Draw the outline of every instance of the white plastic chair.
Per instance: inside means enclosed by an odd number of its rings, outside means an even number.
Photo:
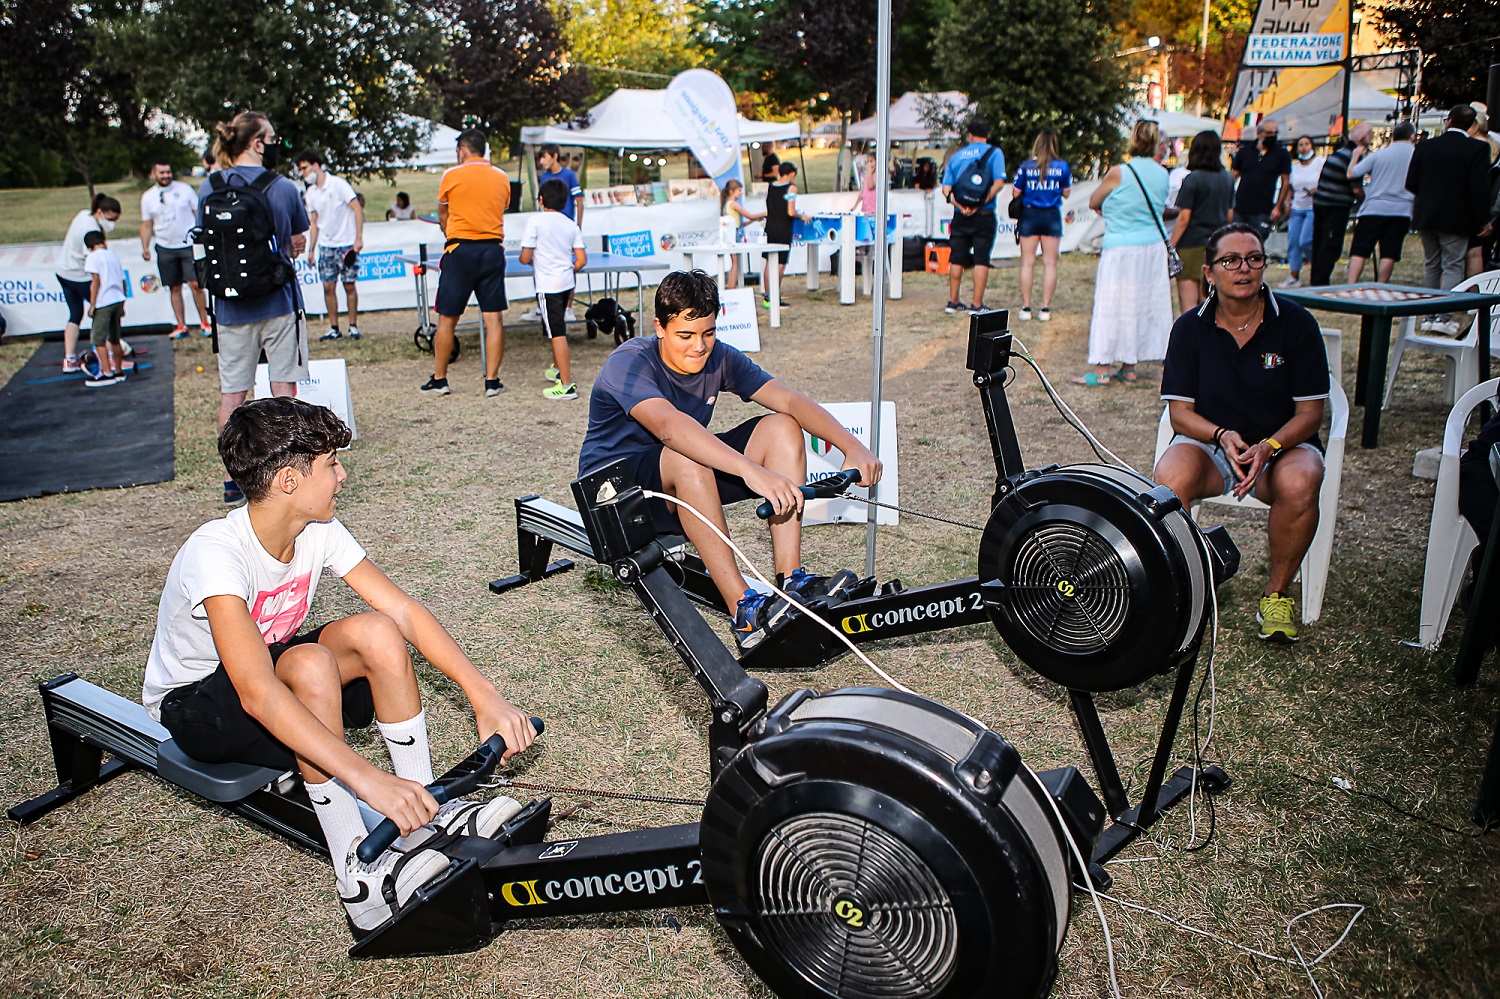
[[[1348,400],[1340,382],[1342,336],[1340,330],[1324,328],[1323,334],[1330,365],[1330,427],[1325,442],[1325,470],[1319,496],[1319,524],[1308,550],[1299,568],[1299,576],[1302,582],[1302,618],[1305,623],[1314,623],[1319,617],[1328,579],[1336,521],[1349,410]],[[1240,499],[1230,496],[1216,496],[1194,503],[1190,512],[1196,523],[1203,502],[1243,508],[1269,510],[1268,506],[1250,494]],[[1161,458],[1174,436],[1170,421],[1170,408],[1164,407],[1159,426],[1153,467]]]
[[[1408,644],[1428,650],[1438,648],[1459,590],[1469,555],[1479,542],[1477,536],[1458,510],[1459,465],[1466,425],[1474,410],[1482,403],[1493,398],[1500,387],[1500,378],[1493,378],[1469,389],[1451,410],[1446,423],[1428,542],[1417,640]]]
[[[1406,350],[1416,349],[1438,354],[1448,361],[1444,382],[1444,401],[1451,405],[1479,381],[1477,321],[1458,338],[1418,332],[1416,328],[1418,317],[1408,317],[1401,323],[1401,333],[1395,339],[1382,406],[1388,408],[1401,360]],[[1465,280],[1455,287],[1454,291],[1469,291],[1494,292],[1500,288],[1500,270],[1491,270]],[[1491,356],[1500,356],[1500,304],[1491,308]]]

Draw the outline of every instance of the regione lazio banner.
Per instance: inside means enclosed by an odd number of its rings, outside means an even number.
[[[1310,134],[1315,135],[1336,134],[1342,130],[1343,67],[1348,39],[1350,11],[1349,0],[1261,0],[1245,46],[1225,128],[1224,137],[1233,141],[1250,132],[1263,117],[1275,117],[1284,135]]]
[[[732,91],[718,75],[706,69],[691,69],[678,74],[668,86],[665,107],[666,113],[681,130],[691,150],[705,170],[722,189],[730,179],[742,182],[738,116]]]

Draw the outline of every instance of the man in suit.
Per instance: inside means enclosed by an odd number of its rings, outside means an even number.
[[[1473,139],[1466,133],[1478,117],[1474,108],[1466,104],[1453,107],[1447,118],[1447,129],[1442,135],[1419,143],[1412,155],[1405,186],[1414,195],[1413,224],[1421,237],[1424,253],[1424,286],[1437,289],[1452,289],[1463,279],[1465,258],[1469,237],[1489,233],[1487,175],[1489,160],[1487,144]],[[1422,329],[1454,335],[1460,330],[1456,316],[1433,316],[1422,324]]]

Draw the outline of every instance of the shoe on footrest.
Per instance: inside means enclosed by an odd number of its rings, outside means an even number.
[[[345,907],[347,916],[356,930],[368,932],[378,927],[403,907],[418,890],[433,881],[447,869],[450,863],[449,859],[435,850],[422,850],[406,853],[388,849],[368,865],[357,858],[357,849],[365,837],[357,837],[353,843],[337,880],[339,896]]]
[[[828,576],[806,572],[805,568],[799,567],[780,585],[786,592],[804,604],[816,598],[823,598],[834,601],[842,600],[858,578],[852,570],[840,569]]]
[[[790,603],[772,594],[748,589],[738,603],[734,614],[733,631],[738,650],[748,652],[777,631],[790,619],[792,608]]]

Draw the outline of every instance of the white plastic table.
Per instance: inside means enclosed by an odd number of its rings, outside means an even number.
[[[741,242],[737,243],[683,248],[682,252],[688,256],[692,267],[699,267],[699,256],[712,256],[712,266],[703,268],[715,274],[717,285],[721,294],[725,291],[724,258],[731,255],[755,253],[764,255],[770,253],[791,251],[788,244],[764,242]],[[771,328],[780,328],[780,275],[778,267],[772,266],[768,269],[768,287],[764,290],[769,302],[770,316],[769,324]]]

